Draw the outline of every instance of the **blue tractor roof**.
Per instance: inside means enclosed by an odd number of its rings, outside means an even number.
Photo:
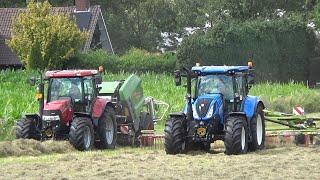
[[[192,71],[198,72],[206,74],[222,74],[232,72],[242,72],[250,70],[248,66],[194,66],[196,67],[192,67]]]

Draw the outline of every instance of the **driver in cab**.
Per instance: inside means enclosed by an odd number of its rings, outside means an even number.
[[[69,91],[69,96],[73,97],[74,98],[76,102],[81,100],[82,96],[81,98],[81,92],[79,87],[79,83],[80,84],[78,79],[72,79],[71,82],[71,87]]]

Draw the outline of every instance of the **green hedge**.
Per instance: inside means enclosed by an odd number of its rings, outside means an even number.
[[[103,65],[108,72],[122,72],[120,71],[129,72],[154,72],[158,73],[169,72],[173,72],[176,65],[176,56],[171,53],[157,54],[159,53],[150,53],[146,51],[138,49],[132,49],[122,56],[112,55],[108,54],[104,51],[100,50],[95,51],[91,51],[85,54],[78,54],[67,63],[64,68],[71,69],[85,69],[92,68],[97,69],[98,66]]]
[[[304,81],[308,78],[308,64],[309,58],[313,56],[315,47],[315,34],[301,19],[297,18],[285,19],[281,19],[266,21],[254,21],[238,23],[228,22],[222,22],[217,24],[211,29],[206,32],[200,31],[189,37],[184,40],[178,50],[177,57],[177,62],[178,66],[185,66],[192,67],[197,61],[204,65],[245,65],[250,56],[253,54],[253,59],[256,71],[257,80],[279,81],[283,82],[291,80]]]

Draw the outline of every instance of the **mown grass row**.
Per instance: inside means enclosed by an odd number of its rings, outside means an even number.
[[[35,92],[35,88],[27,84],[28,77],[37,76],[37,72],[21,71],[0,71],[0,140],[13,138],[13,126],[16,120],[20,118],[24,113],[37,112],[38,104],[34,97]],[[304,107],[306,112],[310,113],[315,112],[320,112],[319,99],[320,101],[320,91],[316,90],[310,90],[302,84],[293,82],[286,84],[268,83],[255,85],[251,90],[250,94],[260,96],[269,109],[285,112],[291,112],[293,106],[299,105]],[[170,112],[181,110],[184,103],[184,98],[186,90],[182,87],[175,87],[173,79],[169,74],[162,74],[146,73],[144,74],[140,74],[143,84],[144,92],[145,96],[151,96],[159,100],[167,102],[170,106]],[[122,72],[117,74],[106,74],[103,80],[108,81],[125,79],[131,74]]]

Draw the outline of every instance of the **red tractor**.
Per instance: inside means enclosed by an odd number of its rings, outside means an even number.
[[[40,103],[39,114],[28,114],[23,118],[17,122],[16,138],[26,138],[40,140],[52,139],[63,140],[69,139],[70,143],[78,150],[89,150],[94,145],[100,148],[115,148],[117,133],[117,125],[114,106],[110,99],[98,97],[100,87],[98,85],[102,83],[102,76],[95,70],[63,70],[61,71],[50,71],[46,72],[44,79],[47,83],[47,94],[44,93],[45,85],[42,74],[37,90],[36,98]],[[32,79],[30,84],[35,84],[36,80]]]

